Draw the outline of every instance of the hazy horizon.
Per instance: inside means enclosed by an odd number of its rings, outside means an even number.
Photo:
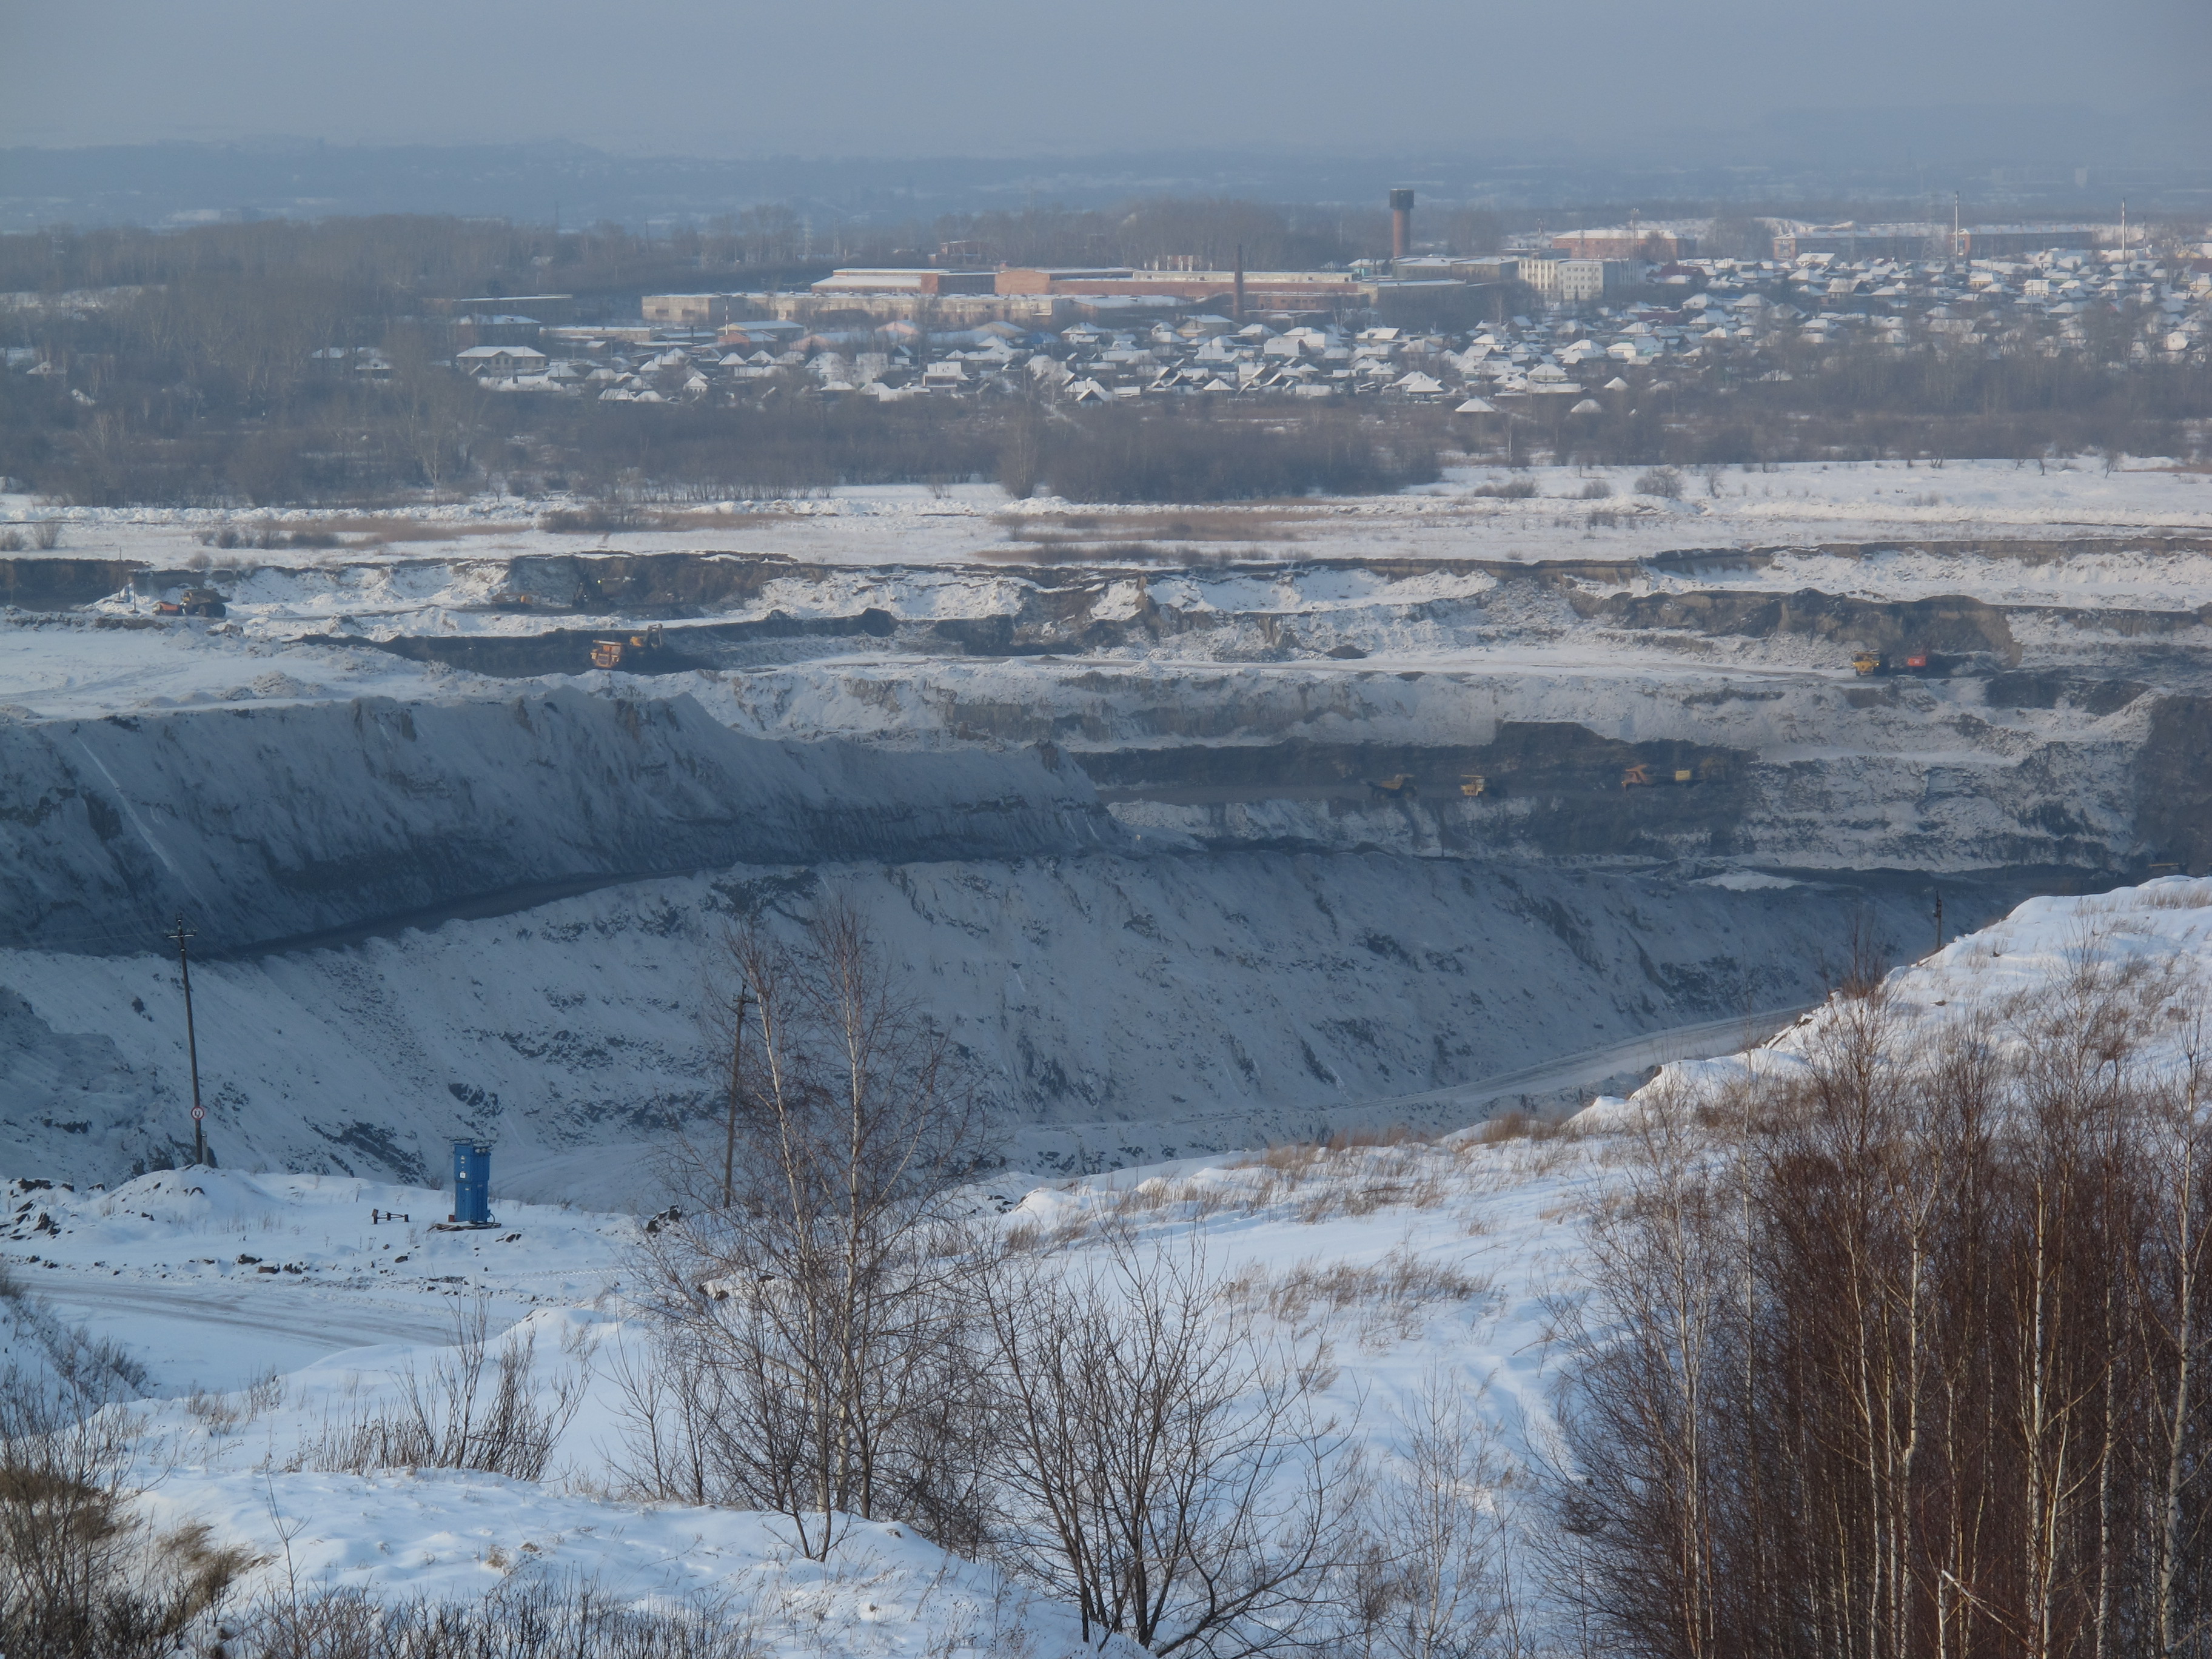
[[[73,8],[20,9],[3,30],[15,72],[0,124],[0,145],[51,147],[295,137],[343,144],[483,144],[569,139],[625,156],[1012,157],[1206,148],[1352,155],[1384,151],[1619,156],[1646,145],[1708,155],[1808,143],[1792,124],[1813,122],[1814,147],[1897,149],[1899,126],[1972,139],[1978,121],[1998,148],[2058,149],[2081,163],[2161,152],[2212,136],[2212,11],[2194,0],[2118,0],[2090,26],[2062,0],[1954,0],[1934,14],[1909,0],[1870,0],[1850,13],[1788,16],[1751,0],[1705,0],[1665,10],[1583,0],[1537,12],[1475,11],[1423,0],[1387,0],[1352,17],[1306,3],[1197,9],[1136,0],[1110,15],[1039,13],[988,0],[927,10],[854,0],[804,9],[734,11],[685,0],[651,0],[614,16],[574,3],[459,9],[398,0],[369,13],[220,0],[187,9],[138,0],[94,0]]]

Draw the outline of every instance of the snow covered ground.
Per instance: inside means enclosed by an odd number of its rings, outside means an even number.
[[[88,1310],[149,1367],[150,1399],[137,1407],[148,1514],[167,1526],[198,1520],[263,1555],[260,1579],[468,1600],[520,1574],[581,1575],[643,1603],[712,1592],[752,1618],[769,1651],[861,1655],[1014,1650],[1017,1629],[1038,1656],[1073,1650],[1068,1613],[892,1526],[858,1526],[828,1564],[799,1561],[771,1517],[620,1502],[604,1495],[623,1458],[618,1375],[641,1338],[621,1293],[636,1219],[564,1206],[498,1204],[499,1229],[483,1234],[426,1232],[439,1193],[347,1180],[195,1170],[152,1174],[100,1194],[11,1187],[0,1262],[64,1313]],[[1109,1233],[1182,1251],[1195,1246],[1231,1301],[1285,1334],[1327,1340],[1335,1368],[1328,1401],[1386,1462],[1403,1444],[1403,1421],[1425,1389],[1441,1384],[1470,1397],[1511,1462],[1528,1467],[1553,1453],[1552,1386],[1561,1362],[1551,1297],[1575,1290],[1585,1260],[1578,1218],[1607,1194],[1628,1145],[1615,1131],[1637,1111],[1749,1066],[1789,1066],[1828,1016],[1820,1012],[1741,1056],[1668,1066],[1634,1101],[1601,1100],[1556,1138],[1473,1132],[1441,1139],[1224,1154],[1085,1177],[1000,1176],[982,1208],[1025,1249],[1078,1267]],[[1977,1014],[2003,1024],[2090,966],[2127,970],[2179,1007],[2212,986],[2212,882],[2174,878],[2094,897],[2039,899],[1890,977],[1890,996],[1905,1021],[1930,1028]],[[538,1355],[544,1377],[579,1376],[586,1390],[541,1483],[453,1471],[332,1473],[313,1467],[320,1436],[444,1356],[451,1317],[479,1296]],[[1525,1553],[1544,1517],[1510,1486],[1501,1494]],[[131,1290],[140,1305],[100,1304],[100,1290]],[[2148,1057],[2170,1062],[2186,1027],[2169,1021],[2176,1036]]]
[[[1442,482],[1387,497],[1204,511],[1244,514],[1265,527],[1267,551],[1311,559],[1342,556],[1543,557],[1659,551],[1666,547],[2045,535],[2102,530],[2212,531],[2212,476],[2137,457],[2109,471],[2099,459],[2039,464],[2009,461],[1793,463],[1766,471],[1724,469],[1685,475],[1685,495],[1673,501],[1636,495],[1644,468],[1452,468]],[[788,500],[721,501],[690,509],[697,523],[596,535],[539,530],[541,517],[571,502],[493,497],[362,515],[317,511],[51,507],[26,496],[0,496],[0,520],[61,517],[64,553],[182,566],[215,529],[372,521],[339,533],[359,544],[385,535],[413,554],[460,552],[479,558],[574,552],[600,546],[623,550],[700,551],[737,548],[829,563],[927,563],[1025,556],[1023,532],[1045,529],[1073,510],[1096,520],[1097,540],[1129,539],[1115,524],[1159,520],[1162,510],[1012,500],[994,485],[862,486]],[[1532,481],[1536,496],[1519,501],[1471,493],[1510,478]],[[1626,514],[1617,526],[1587,524],[1593,505]],[[1595,481],[1611,489],[1610,501],[1592,501],[1583,493]],[[343,548],[317,556],[340,564],[351,556]]]
[[[489,1474],[434,1470],[358,1474],[292,1472],[211,1474],[179,1470],[150,1491],[140,1509],[159,1528],[204,1522],[221,1541],[242,1545],[268,1564],[246,1577],[240,1590],[358,1590],[374,1597],[467,1602],[531,1582],[589,1584],[608,1600],[652,1610],[710,1607],[764,1659],[970,1659],[1010,1652],[1037,1659],[1139,1659],[1142,1650],[1116,1638],[1103,1647],[1082,1642],[1073,1610],[1027,1591],[995,1569],[960,1559],[898,1525],[855,1521],[825,1562],[800,1556],[776,1518],[742,1511],[624,1504]]]
[[[2048,1013],[2066,987],[2111,985],[2141,1000],[2148,1035],[2131,1060],[2148,1075],[2181,1075],[2201,1038],[2200,1018],[2212,1005],[2212,880],[2172,876],[2096,896],[2032,898],[1990,927],[1966,934],[1886,977],[1886,1001],[1911,1042],[1970,1026],[1985,1030],[2001,1048],[2020,1042],[2021,1030]],[[1708,1098],[1745,1075],[1784,1076],[1802,1068],[1837,1016],[1833,1003],[1808,1013],[1765,1043],[1736,1054],[1669,1062],[1633,1097],[1600,1098],[1579,1120],[1591,1127],[1623,1122],[1662,1103],[1674,1110]]]
[[[451,1210],[450,1194],[331,1176],[197,1169],[148,1174],[110,1190],[9,1182],[0,1248],[24,1287],[97,1335],[129,1346],[161,1392],[241,1388],[263,1372],[294,1370],[327,1352],[362,1346],[364,1339],[433,1343],[450,1331],[455,1300],[481,1295],[507,1322],[538,1306],[586,1303],[613,1287],[641,1224],[631,1217],[503,1200],[491,1231],[436,1231]]]
[[[667,1122],[701,1108],[708,947],[720,921],[843,883],[1010,1103],[1001,1224],[1078,1263],[1108,1224],[1178,1247],[1194,1239],[1247,1307],[1333,1344],[1335,1401],[1387,1454],[1397,1412],[1436,1379],[1474,1395],[1510,1455],[1534,1462],[1549,1445],[1550,1295],[1578,1281],[1581,1210],[1606,1192],[1623,1144],[1608,1132],[1676,1088],[1796,1063],[1824,1015],[1741,1057],[1672,1063],[1634,1102],[1601,1101],[1569,1136],[1235,1152],[1397,1115],[1448,1128],[1500,1087],[1542,1093],[1632,1066],[1738,1041],[1718,1016],[1803,1004],[1847,912],[1870,902],[1892,936],[1918,936],[1923,890],[1808,872],[2165,860],[2147,802],[2186,817],[2203,752],[2191,702],[2212,580],[2212,476],[2146,463],[1869,465],[1685,475],[1680,500],[1637,495],[1637,471],[1532,470],[1533,498],[1475,495],[1509,475],[1473,471],[1401,496],[1168,512],[1007,501],[994,489],[852,490],[592,538],[537,528],[546,503],[483,501],[375,517],[68,510],[58,556],[146,562],[174,587],[221,565],[231,617],[144,626],[145,593],[0,623],[0,738],[58,756],[17,864],[142,848],[206,875],[202,921],[308,894],[347,942],[195,964],[203,1072],[225,1169],[118,1176],[174,1147],[186,1098],[173,962],[102,935],[0,953],[0,1115],[7,1128],[0,1346],[18,1364],[98,1340],[143,1390],[149,1513],[201,1519],[309,1582],[465,1597],[522,1573],[586,1574],[645,1599],[710,1591],[751,1611],[776,1651],[876,1654],[1069,1650],[1066,1613],[892,1528],[860,1528],[831,1564],[799,1562],[763,1517],[626,1504],[605,1496],[621,1448],[611,1376],[638,1337],[622,1293]],[[459,1473],[331,1473],[302,1454],[330,1423],[436,1360],[475,1306],[537,1337],[545,1372],[593,1379],[543,1484]],[[2039,994],[2087,956],[2212,975],[2212,884],[2174,879],[2094,898],[2040,899],[1893,978],[1895,1006],[1931,1026]],[[677,674],[477,672],[377,647],[500,646],[618,623],[622,608],[504,608],[578,553],[726,554],[690,625],[763,624],[762,643]],[[1460,795],[1473,750],[1513,732],[1698,746],[1728,761],[1729,789],[1624,791],[1610,749],[1540,817],[1540,789]],[[1023,840],[975,857],[878,843],[925,808],[963,822],[1026,789],[1060,812],[1060,753],[1125,781],[1091,851]],[[758,827],[801,796],[850,830],[812,866],[653,861],[678,831],[725,813]],[[1856,629],[1920,628],[1941,611],[1981,665],[1957,679],[1861,681],[1848,665]],[[566,860],[428,886],[414,927],[374,882],[453,872],[459,823],[513,849],[545,830]],[[495,1230],[441,1233],[442,1136],[496,1134]],[[730,735],[860,741],[873,750],[806,760],[811,792],[701,769]],[[1792,603],[1810,623],[1636,623],[1620,600]],[[1667,873],[1629,873],[1571,838],[1614,819]],[[1361,780],[1414,765],[1435,754],[1425,800],[1369,799]],[[343,546],[219,550],[222,527],[337,535]],[[526,749],[555,701],[591,744]],[[552,781],[485,830],[491,785]],[[149,886],[118,880],[108,924],[137,927]],[[1282,751],[1283,776],[1240,772],[1238,750]],[[774,634],[878,612],[889,629]],[[477,890],[557,875],[562,896]],[[250,1170],[374,1170],[397,1182]],[[1539,580],[1514,564],[1588,561]],[[48,509],[0,497],[0,520]],[[1525,820],[1535,852],[1497,838]]]
[[[1882,605],[1962,597],[2007,610],[1991,651],[2088,662],[2188,646],[2212,595],[2212,474],[2141,460],[2107,475],[2101,464],[1798,465],[1772,471],[1686,475],[1681,500],[1636,495],[1634,470],[1534,469],[1512,476],[1539,492],[1526,501],[1471,494],[1498,480],[1473,473],[1405,495],[1170,511],[1000,501],[995,490],[850,489],[823,499],[738,505],[714,528],[669,526],[592,538],[536,529],[542,504],[498,498],[352,520],[299,512],[234,516],[198,510],[70,509],[57,558],[87,561],[72,580],[100,585],[100,561],[144,561],[172,593],[210,568],[230,606],[228,621],[153,620],[118,563],[112,592],[60,620],[10,612],[0,634],[0,718],[82,718],[155,709],[349,699],[495,696],[536,672],[609,690],[629,680],[586,672],[585,643],[554,645],[520,668],[463,649],[667,619],[677,650],[728,669],[720,713],[746,731],[804,737],[860,731],[904,740],[957,738],[963,723],[929,716],[979,672],[1005,681],[1001,700],[1051,702],[1076,661],[1174,675],[1203,665],[1291,674],[1325,696],[1336,681],[1383,673],[1634,676],[1700,680],[1733,670],[1850,679],[1851,619],[1817,630],[1731,624],[1628,629],[1568,606],[1613,598],[1821,594]],[[674,554],[701,559],[696,604],[646,580],[650,604],[579,599],[576,556]],[[340,524],[339,547],[221,550],[200,544],[219,523],[285,532]],[[1548,587],[1500,579],[1519,564],[1585,561]],[[49,514],[24,497],[0,497],[0,520]],[[709,634],[754,625],[769,631],[750,644]],[[878,638],[835,630],[871,612]],[[1650,562],[1695,550],[1712,558]]]
[[[0,718],[99,718],[115,713],[160,708],[328,701],[373,696],[412,698],[474,681],[443,668],[369,650],[303,649],[216,631],[222,625],[195,621],[159,629],[95,630],[69,621],[9,625],[0,635]]]
[[[467,1601],[520,1577],[586,1577],[617,1596],[657,1606],[705,1595],[744,1616],[774,1653],[1075,1652],[1070,1615],[989,1569],[947,1556],[896,1525],[856,1525],[826,1564],[801,1560],[773,1516],[624,1502],[605,1496],[627,1460],[621,1375],[646,1360],[643,1329],[629,1320],[619,1279],[639,1224],[627,1218],[503,1204],[492,1234],[425,1234],[421,1221],[444,1201],[434,1191],[198,1170],[145,1176],[105,1194],[25,1193],[33,1209],[0,1258],[64,1315],[87,1310],[150,1368],[153,1397],[135,1407],[143,1514],[164,1528],[197,1522],[259,1558],[246,1588],[349,1589]],[[1387,1450],[1402,1411],[1431,1382],[1468,1391],[1516,1454],[1546,1434],[1541,1297],[1574,1272],[1574,1211],[1601,1181],[1605,1159],[1577,1144],[1516,1142],[1230,1156],[1075,1181],[1009,1175],[988,1183],[996,1222],[1073,1269],[1099,1247],[1102,1227],[1180,1253],[1198,1239],[1207,1273],[1228,1282],[1230,1300],[1300,1341],[1328,1340],[1336,1370],[1323,1405]],[[481,1291],[496,1314],[493,1339],[532,1343],[543,1388],[574,1378],[586,1390],[541,1483],[453,1470],[338,1472],[316,1467],[329,1437],[453,1356],[452,1323]],[[307,1358],[299,1350],[340,1309],[358,1311],[358,1340]],[[100,1274],[149,1292],[128,1315],[82,1292]],[[306,1328],[289,1339],[246,1322],[273,1309]],[[414,1223],[370,1224],[372,1210],[410,1207]]]

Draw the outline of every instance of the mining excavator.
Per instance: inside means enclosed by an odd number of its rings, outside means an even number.
[[[1650,763],[1638,763],[1625,768],[1620,779],[1620,787],[1624,789],[1655,787],[1662,783],[1681,787],[1693,786],[1698,780],[1692,768],[1674,768],[1662,777],[1655,778]]]
[[[1367,786],[1373,798],[1407,799],[1416,797],[1419,792],[1411,775],[1401,773],[1383,780],[1367,780]]]
[[[1463,775],[1459,792],[1463,797],[1473,798],[1483,796],[1487,789],[1487,779],[1485,775],[1478,774]]]
[[[589,658],[594,669],[614,669],[659,653],[664,647],[663,629],[657,623],[644,629],[610,638],[594,639]]]
[[[1853,658],[1851,665],[1860,677],[1871,677],[1899,673],[1925,677],[1936,675],[1944,672],[1942,665],[1929,652],[1921,651],[1909,653],[1896,659],[1868,651],[1862,651]]]

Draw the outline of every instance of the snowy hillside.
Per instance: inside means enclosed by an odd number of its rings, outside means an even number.
[[[2148,1035],[2132,1060],[2150,1074],[2182,1075],[2201,1036],[2196,1024],[2212,996],[2212,881],[2176,876],[2094,896],[2032,898],[1990,927],[1955,938],[1942,950],[1889,974],[1883,981],[1886,1008],[1901,1024],[1900,1042],[1922,1043],[1971,1026],[2002,1048],[2018,1047],[2024,1031],[2073,997],[2089,1000],[2111,988],[2140,1006]],[[1760,1047],[1734,1055],[1670,1062],[1632,1097],[1600,1099],[1576,1121],[1590,1127],[1628,1120],[1662,1102],[1670,1110],[1711,1097],[1746,1075],[1784,1077],[1801,1071],[1839,1015],[1833,1003],[1806,1014]]]
[[[896,1526],[857,1527],[828,1564],[799,1561],[772,1517],[613,1501],[604,1494],[625,1457],[622,1377],[645,1352],[623,1290],[642,1237],[636,1219],[499,1200],[495,1231],[429,1233],[447,1200],[436,1191],[326,1177],[192,1170],[151,1174],[102,1193],[14,1185],[0,1256],[26,1291],[115,1341],[146,1375],[139,1455],[162,1474],[140,1502],[163,1526],[198,1520],[264,1557],[258,1578],[471,1601],[499,1585],[584,1574],[620,1595],[665,1604],[703,1590],[744,1611],[771,1653],[888,1654],[973,1649],[1050,1654],[1073,1650],[1069,1613],[996,1571],[947,1557]],[[1557,1450],[1550,1393],[1566,1354],[1556,1340],[1558,1304],[1586,1271],[1580,1218],[1619,1180],[1626,1146],[1615,1132],[1643,1109],[1745,1071],[1793,1066],[1832,1014],[1818,1010],[1769,1044],[1733,1058],[1668,1066],[1634,1101],[1602,1100],[1558,1136],[1501,1125],[1433,1140],[1377,1134],[1328,1149],[1293,1144],[1078,1178],[1005,1175],[977,1190],[978,1208],[1010,1245],[1070,1273],[1115,1248],[1196,1249],[1227,1301],[1290,1340],[1326,1341],[1334,1367],[1325,1399],[1387,1471],[1409,1455],[1414,1425],[1440,1389],[1472,1403],[1505,1532],[1504,1571],[1516,1577],[1533,1632],[1546,1627],[1535,1557],[1549,1521],[1528,1480]],[[2199,997],[2212,974],[2212,882],[2171,878],[2093,897],[2037,899],[1888,978],[1890,1001],[1909,1026],[2017,1018],[2093,971],[2147,988],[2160,1009]],[[392,1390],[450,1358],[455,1318],[480,1305],[536,1355],[544,1387],[579,1390],[540,1481],[456,1471],[343,1473],[316,1468],[317,1449]],[[2177,1033],[2148,1060],[2171,1062],[2185,1028]]]
[[[1808,1004],[1863,907],[1890,938],[1915,936],[1924,895],[1913,885],[1665,878],[1356,854],[1328,859],[1252,852],[733,870],[716,877],[626,884],[498,916],[398,931],[345,945],[196,963],[192,977],[209,1136],[225,1167],[296,1169],[416,1181],[441,1169],[447,1138],[470,1133],[498,1141],[500,1194],[656,1207],[644,1152],[679,1121],[719,1105],[703,1008],[716,979],[716,944],[732,915],[761,914],[787,930],[815,894],[842,890],[864,905],[914,994],[980,1064],[1006,1156],[1030,1169],[1109,1168],[1405,1117],[1435,1128],[1465,1121],[1449,1089],[1668,1029]],[[173,957],[0,951],[0,1058],[11,1081],[0,1137],[6,1168],[52,1179],[114,1182],[188,1147],[190,1091],[178,974]],[[2008,905],[2020,890],[1958,884],[1951,901],[1963,920]]]
[[[945,1555],[896,1525],[857,1525],[825,1564],[799,1559],[787,1522],[759,1515],[611,1501],[602,1494],[631,1456],[621,1380],[647,1358],[619,1288],[636,1223],[574,1212],[501,1205],[495,1233],[425,1235],[438,1194],[356,1182],[196,1170],[149,1176],[98,1195],[35,1191],[7,1257],[54,1306],[110,1329],[156,1373],[136,1433],[147,1486],[138,1510],[161,1528],[198,1523],[260,1559],[241,1589],[343,1589],[470,1601],[503,1586],[585,1578],[619,1600],[666,1607],[702,1595],[740,1615],[770,1654],[1075,1653],[1071,1615],[999,1571]],[[1179,1251],[1196,1242],[1232,1300],[1291,1338],[1328,1340],[1337,1367],[1324,1403],[1385,1451],[1425,1389],[1468,1389],[1511,1460],[1545,1436],[1540,1297],[1574,1271],[1573,1212],[1602,1167],[1568,1142],[1449,1146],[1417,1144],[1233,1157],[1073,1182],[994,1182],[998,1226],[1076,1272],[1108,1230]],[[498,1328],[531,1301],[594,1291],[589,1306],[526,1313],[504,1340],[532,1344],[541,1387],[584,1389],[541,1481],[452,1470],[336,1472],[315,1467],[331,1437],[453,1357],[451,1320],[486,1294]],[[370,1223],[372,1211],[412,1206],[413,1223]]]

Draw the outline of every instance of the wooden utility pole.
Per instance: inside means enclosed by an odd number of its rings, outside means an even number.
[[[201,1099],[197,1062],[196,1034],[189,975],[188,939],[194,936],[179,912],[172,932],[165,936],[176,943],[179,950],[187,1030],[188,1053],[192,1096],[191,1115],[194,1125],[194,1165],[201,1166],[206,1164],[206,1148],[204,1129],[204,1112]]]
[[[1936,952],[1941,953],[1944,942],[1943,901],[1942,894],[1939,888],[1934,894],[1934,915]]]

